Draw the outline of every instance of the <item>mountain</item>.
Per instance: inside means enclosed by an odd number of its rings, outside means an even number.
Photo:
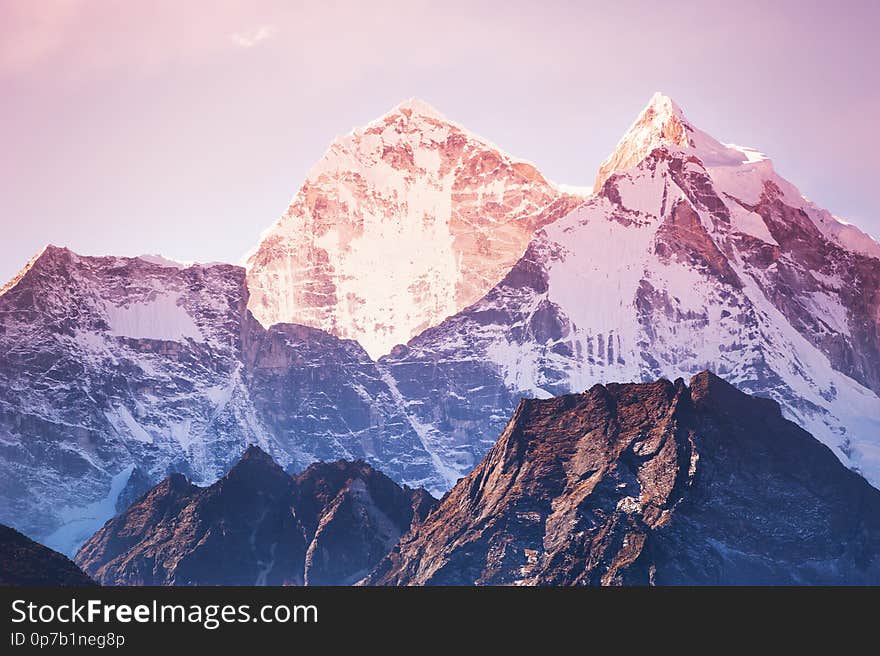
[[[251,311],[262,324],[295,323],[320,328],[340,337],[356,339],[375,359],[479,299],[500,280],[523,253],[535,230],[566,214],[582,200],[547,181],[533,165],[507,155],[493,145],[447,119],[423,101],[412,100],[399,105],[383,117],[336,140],[312,170],[284,215],[264,236],[247,261]]]
[[[366,584],[405,585],[517,584],[521,585],[872,584],[880,583],[880,492],[839,462],[832,452],[782,415],[777,402],[747,395],[712,374],[703,371],[689,381],[595,385],[586,393],[522,401],[495,446],[473,472],[459,482],[424,523],[414,527],[366,580]]]
[[[0,524],[0,586],[94,586],[94,582],[66,557],[30,539],[9,527]]]
[[[292,256],[337,258],[335,273],[302,283],[310,288],[330,280],[348,300],[333,308],[351,307],[358,326],[371,311],[395,330],[372,332],[389,346],[470,303],[501,278],[522,253],[535,229],[562,215],[579,200],[548,183],[530,164],[515,160],[415,100],[336,142],[315,168],[286,215],[256,251],[247,270],[229,265],[185,265],[159,257],[87,257],[51,245],[38,253],[0,294],[0,518],[69,555],[108,519],[170,473],[180,473],[200,485],[210,485],[233,465],[233,456],[250,443],[261,444],[287,471],[300,471],[316,460],[365,459],[402,483],[443,493],[460,475],[436,452],[429,430],[405,413],[396,381],[356,342],[327,333],[366,335],[306,313],[267,315],[270,301],[295,298],[269,284]],[[409,259],[399,257],[404,235],[422,245],[406,244]],[[355,290],[351,267],[357,267],[364,286]],[[455,276],[443,267],[455,260]],[[331,308],[309,304],[318,314]],[[364,274],[375,270],[382,284]],[[303,237],[323,247],[296,242]],[[249,306],[268,326],[255,321]],[[300,324],[274,322],[296,318]]]
[[[0,520],[69,555],[103,523],[171,473],[180,473],[197,485],[207,487],[223,475],[248,444],[258,444],[290,474],[320,460],[365,460],[397,482],[441,495],[475,467],[494,443],[521,397],[543,398],[584,390],[596,383],[688,377],[707,368],[749,393],[774,398],[785,413],[876,486],[880,484],[880,247],[870,238],[809,202],[757,151],[722,144],[694,126],[672,100],[656,95],[599,170],[595,195],[584,201],[561,193],[539,175],[417,102],[406,103],[381,120],[340,140],[310,177],[291,214],[256,251],[247,269],[228,265],[183,265],[159,258],[84,257],[55,246],[40,252],[0,293]],[[452,185],[449,226],[469,225],[453,242],[475,257],[465,243],[489,241],[482,268],[471,262],[461,275],[417,287],[451,298],[451,290],[492,286],[486,294],[464,292],[432,318],[419,309],[396,327],[434,324],[376,361],[359,343],[318,328],[284,322],[265,327],[253,317],[271,291],[260,280],[258,260],[286,267],[271,253],[311,257],[322,249],[293,244],[311,234],[348,234],[360,220],[369,238],[332,251],[361,272],[365,290],[394,290],[394,310],[411,307],[399,285],[414,270],[395,270],[404,250],[428,265],[444,241],[425,231],[424,252],[380,226],[419,229],[395,198],[440,199],[426,191],[442,173]],[[392,337],[378,352],[410,335],[377,330],[376,338]],[[294,229],[308,206],[314,231]],[[314,280],[334,279],[327,269],[313,270]],[[373,267],[372,252],[390,269]],[[277,268],[266,280],[285,280]]]
[[[411,421],[421,426],[422,440],[442,463],[463,476],[481,460],[521,397],[546,397],[580,391],[609,380],[639,381],[690,376],[707,368],[747,391],[779,401],[786,416],[805,428],[875,485],[880,484],[880,251],[877,242],[813,205],[774,171],[771,161],[751,149],[724,145],[692,125],[674,101],[656,94],[599,171],[595,195],[569,214],[540,230],[509,274],[483,298],[380,360],[379,365],[395,383]]]
[[[66,249],[48,246],[0,294],[0,517],[52,547],[69,553],[72,545],[86,538],[116,511],[115,503],[136,468],[163,477],[168,469],[214,476],[221,474],[226,451],[237,451],[242,438],[231,433],[230,426],[252,420],[241,410],[246,393],[242,382],[241,323],[246,312],[247,294],[243,272],[227,265],[186,267],[158,264],[137,258],[81,257]],[[257,433],[255,424],[246,432]]]
[[[77,563],[104,585],[348,585],[363,577],[391,548],[414,521],[420,519],[437,503],[423,492],[401,488],[364,462],[315,463],[295,479],[287,474],[262,450],[252,445],[225,476],[208,488],[197,487],[178,474],[172,475],[107,524],[85,543],[75,557]]]
[[[181,473],[200,485],[209,485],[223,475],[248,443],[258,443],[290,471],[300,471],[316,460],[365,459],[386,469],[397,480],[444,491],[447,486],[408,418],[399,410],[394,391],[369,356],[354,342],[340,340],[316,329],[284,324],[265,329],[247,311],[248,295],[244,268],[227,265],[179,265],[142,258],[86,257],[52,246],[39,253],[0,294],[0,520],[69,555],[109,518],[170,473]]]

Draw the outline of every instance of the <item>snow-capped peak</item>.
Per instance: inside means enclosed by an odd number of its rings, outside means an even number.
[[[544,178],[534,165],[509,155],[486,140],[447,119],[424,101],[411,98],[367,125],[335,139],[321,160],[315,165],[289,207],[247,259],[251,311],[262,324],[297,323],[326,330],[336,336],[357,339],[374,359],[477,300],[505,275],[523,253],[535,230],[562,216],[582,201],[580,195],[568,193]]]
[[[416,115],[433,119],[439,121],[447,121],[447,119],[434,107],[425,101],[418,98],[413,97],[399,104],[389,113],[399,113],[408,112]]]
[[[657,91],[617,145],[612,153],[601,165],[593,188],[598,191],[611,174],[631,168],[641,161],[655,149],[663,146],[686,150],[697,156],[705,166],[736,166],[744,163],[767,160],[765,156],[750,148],[723,144],[710,135],[695,127],[689,122],[680,106],[667,96]]]
[[[699,159],[718,190],[728,199],[735,199],[731,212],[742,214],[741,203],[755,205],[766,192],[778,193],[789,205],[805,212],[814,224],[825,237],[851,251],[880,258],[880,245],[875,239],[812,203],[792,184],[777,174],[770,159],[755,148],[723,143],[696,127],[688,120],[680,106],[667,96],[657,91],[598,170],[594,188],[598,194],[611,174],[632,169],[658,148],[681,151]]]
[[[691,145],[687,132],[694,128],[689,124],[680,106],[668,96],[658,91],[654,93],[646,107],[642,111],[630,130],[646,131],[653,140],[667,142],[682,147]]]
[[[422,100],[412,98],[397,105],[383,115],[364,126],[354,128],[349,132],[336,138],[323,156],[309,171],[308,180],[313,183],[323,176],[336,176],[341,171],[358,170],[366,173],[377,165],[389,148],[394,149],[400,148],[407,149],[416,156],[419,152],[445,142],[451,133],[460,132],[472,139],[472,135],[444,117],[440,112]],[[396,162],[392,168],[400,168]]]
[[[610,175],[615,172],[633,167],[646,157],[653,150],[665,144],[685,148],[691,146],[690,134],[694,129],[687,121],[681,109],[671,98],[657,91],[618,143],[611,155],[601,165],[593,188],[599,190]]]

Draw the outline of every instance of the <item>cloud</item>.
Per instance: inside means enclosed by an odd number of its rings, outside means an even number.
[[[218,0],[211,2],[180,2],[176,0],[152,0],[148,2],[111,2],[105,0],[0,0],[0,80],[10,77],[42,76],[34,79],[63,79],[74,81],[121,73],[127,76],[149,75],[166,70],[170,67],[220,56],[231,48],[251,48],[264,44],[279,31],[289,32],[284,22],[298,15],[289,0]],[[255,18],[254,4],[261,5],[260,18]],[[209,3],[211,11],[204,10]]]
[[[251,48],[265,41],[273,36],[276,30],[273,26],[264,25],[257,28],[243,32],[232,33],[230,36],[231,41],[238,46],[244,48]]]

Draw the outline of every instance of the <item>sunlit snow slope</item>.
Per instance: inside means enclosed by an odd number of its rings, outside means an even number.
[[[776,174],[769,159],[750,149],[724,145],[689,124],[678,105],[657,93],[598,172],[595,197],[540,231],[506,279],[476,304],[409,342],[408,348],[380,361],[408,397],[408,413],[417,421],[436,428],[425,440],[463,475],[473,467],[499,433],[519,396],[547,396],[586,389],[599,382],[671,379],[709,369],[750,392],[772,397],[782,403],[785,413],[831,447],[843,462],[859,470],[876,486],[880,481],[880,251],[875,241],[804,199],[795,187]]]
[[[448,120],[422,101],[414,100],[403,103],[378,120],[337,139],[311,171],[287,211],[266,234],[247,262],[251,312],[266,326],[283,321],[318,327],[338,336],[358,340],[374,358],[476,301],[501,279],[522,254],[536,229],[563,215],[577,204],[579,196],[565,192],[543,178],[532,164],[512,158],[489,143]]]

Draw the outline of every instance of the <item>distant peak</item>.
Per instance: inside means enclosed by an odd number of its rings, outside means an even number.
[[[654,150],[663,147],[686,150],[700,159],[705,166],[737,166],[741,164],[763,161],[765,157],[753,149],[725,145],[693,125],[686,117],[681,107],[668,96],[660,92],[656,92],[618,143],[612,153],[601,165],[593,188],[599,192],[606,181],[613,173],[635,167]]]
[[[648,103],[631,126],[622,141],[636,142],[640,145],[644,145],[650,150],[663,145],[670,145],[682,148],[692,147],[694,145],[690,134],[695,130],[687,120],[681,107],[668,96],[658,91],[654,93]]]
[[[31,261],[34,262],[45,257],[49,258],[67,257],[75,254],[69,248],[55,245],[50,243],[48,243],[34,255]]]
[[[433,132],[438,122],[445,130],[460,130],[467,133],[461,126],[445,117],[431,105],[423,100],[413,97],[398,104],[367,123],[353,128],[347,133],[336,137],[320,160],[315,163],[307,175],[307,180],[315,180],[325,174],[337,175],[341,171],[347,171],[353,165],[358,166],[361,159],[366,157],[367,165],[372,165],[372,157],[377,147],[380,154],[385,144],[386,135],[393,133],[400,135],[393,138],[394,143],[399,139],[410,140],[415,144],[427,130]],[[375,140],[377,134],[383,139],[378,146]],[[249,253],[246,257],[248,262],[253,254]]]
[[[650,113],[656,116],[661,116],[670,118],[675,118],[682,122],[686,122],[686,119],[680,106],[668,96],[657,90],[652,96],[647,105],[640,115],[640,118]]]
[[[255,444],[251,444],[250,443],[241,457],[240,462],[254,460],[274,463],[274,461],[268,453]]]
[[[656,148],[666,145],[685,148],[693,145],[689,133],[693,131],[692,126],[688,123],[680,106],[662,92],[656,92],[616,146],[614,152],[602,163],[593,188],[598,191],[612,173],[635,166]]]
[[[435,119],[436,120],[445,121],[446,119],[438,110],[424,100],[413,97],[398,104],[390,113],[407,113],[414,115]]]
[[[16,275],[0,288],[0,296],[14,288],[24,279],[26,275],[40,263],[44,266],[52,262],[76,255],[66,247],[59,247],[52,244],[47,244],[31,257],[31,258]]]

